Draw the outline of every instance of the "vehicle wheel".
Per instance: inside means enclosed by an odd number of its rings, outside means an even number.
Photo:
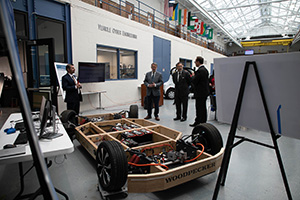
[[[166,98],[170,99],[174,99],[175,97],[175,88],[169,88],[166,93]]]
[[[210,154],[213,155],[217,154],[223,146],[223,143],[221,135],[217,128],[211,124],[205,123],[203,123],[198,125],[193,129],[192,134],[192,138],[193,144],[194,144],[201,143],[203,146],[204,144],[204,150],[205,152]]]
[[[130,105],[129,112],[129,116],[127,117],[132,118],[138,118],[138,106],[136,105]]]
[[[60,115],[60,119],[63,125],[71,140],[72,141],[74,140],[75,136],[75,131],[76,133],[75,127],[78,124],[76,115],[75,111],[71,110],[64,110]]]
[[[126,155],[124,150],[122,146],[119,142],[115,141],[102,141],[98,147],[96,156],[97,168],[97,173],[99,182],[104,190],[109,191],[113,191],[120,190],[125,184],[127,180],[128,170],[128,165]]]
[[[60,119],[62,123],[66,123],[70,122],[74,124],[77,124],[76,119],[76,115],[75,111],[71,110],[67,110],[63,111],[60,115]]]

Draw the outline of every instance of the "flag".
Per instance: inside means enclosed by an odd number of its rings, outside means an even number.
[[[169,9],[168,16],[170,19],[171,20],[172,20],[173,12],[173,3],[169,3]]]
[[[194,24],[194,32],[199,35],[200,35],[201,26],[199,20],[200,19],[195,19]]]
[[[174,4],[173,5],[173,14],[171,18],[170,16],[170,20],[175,21],[177,20],[178,16],[178,3]]]
[[[183,10],[179,9],[178,18],[178,23],[180,26],[181,22],[181,20],[182,16],[181,18],[182,11]]]
[[[209,39],[213,39],[213,28],[210,28],[208,31],[207,38]]]
[[[207,25],[203,23],[205,22],[201,22],[201,29],[200,34],[203,35],[205,31],[206,26]]]
[[[164,14],[169,17],[169,0],[164,0]]]
[[[187,9],[184,9],[183,23],[183,26],[187,25]]]
[[[187,26],[188,30],[189,30],[193,32],[194,32],[195,19],[193,19],[192,15],[191,17],[191,12],[188,12],[188,28]]]

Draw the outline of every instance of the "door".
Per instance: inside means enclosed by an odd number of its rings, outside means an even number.
[[[161,38],[154,36],[153,43],[153,61],[157,63],[158,65],[157,71],[161,72],[163,77],[163,82],[167,82],[169,79],[170,75],[170,71],[171,65],[170,67],[171,55],[171,41]]]
[[[32,110],[38,110],[40,107],[40,103],[43,95],[44,96],[53,102],[51,103],[57,107],[57,79],[55,70],[54,65],[54,38],[46,39],[31,40],[27,42],[26,49],[27,59],[28,75],[27,79],[29,102],[30,100]]]

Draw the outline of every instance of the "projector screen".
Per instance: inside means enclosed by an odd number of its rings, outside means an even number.
[[[244,69],[246,61],[255,61],[257,66],[269,111],[273,127],[275,132],[284,136],[300,139],[300,119],[299,115],[300,111],[300,94],[299,90],[300,82],[299,76],[300,72],[300,52],[294,52],[290,53],[270,54],[263,55],[245,56],[223,58],[218,58],[214,59],[217,110],[217,115],[218,121],[231,124],[233,116]],[[250,65],[239,119],[239,125],[263,131],[270,132],[256,79],[253,67]]]

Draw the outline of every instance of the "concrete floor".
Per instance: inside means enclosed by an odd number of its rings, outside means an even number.
[[[281,175],[276,156],[275,151],[267,148],[246,142],[233,149],[225,186],[220,188],[218,200],[263,200],[267,199],[278,200],[287,199],[287,197]],[[49,158],[53,163],[49,170],[50,175],[54,186],[67,193],[70,200],[95,199],[101,199],[97,186],[97,177],[95,167],[96,163],[78,141],[74,139],[74,153],[66,155],[67,160],[62,156]],[[169,199],[188,200],[194,199],[201,200],[212,199],[218,173],[218,171],[214,173],[197,179],[164,191],[151,193],[130,193],[127,198],[131,200]],[[279,146],[289,184],[293,199],[300,199],[300,158],[298,153],[300,152],[300,140],[285,137],[281,137],[278,141]],[[157,122],[158,123],[182,132],[185,136],[191,134],[192,128],[188,124],[193,122],[195,115],[194,99],[189,100],[188,120],[185,122],[172,121],[175,116],[175,107],[172,100],[165,100],[164,105],[160,107],[160,115],[161,121]],[[18,193],[20,186],[18,171],[18,164],[11,164],[7,165],[0,165],[0,200],[11,199]],[[237,135],[241,135],[268,144],[272,144],[271,138],[269,133],[243,128],[237,130]],[[25,177],[25,193],[36,191],[39,185],[35,170],[31,170]],[[226,143],[230,125],[220,123],[214,120],[214,114],[213,112],[208,115],[209,121],[207,122],[216,126],[222,135],[224,146]],[[124,109],[128,111],[129,105],[102,110],[96,110],[82,113],[85,115],[98,113],[117,112]],[[16,110],[1,108],[2,112],[0,119],[0,127],[2,126],[7,117],[11,112]],[[139,118],[146,117],[146,111],[139,105]],[[31,166],[33,162],[24,162],[25,170]],[[64,199],[60,195],[58,199]]]

